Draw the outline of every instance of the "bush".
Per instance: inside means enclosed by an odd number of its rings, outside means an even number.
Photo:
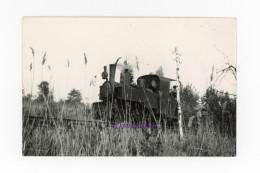
[[[195,92],[195,88],[190,84],[184,87],[181,86],[180,94],[181,100],[181,109],[182,109],[184,125],[186,125],[187,124],[190,117],[194,115],[195,111],[195,107],[197,106],[197,100],[199,99],[199,95]]]
[[[206,102],[208,105],[209,109],[207,110],[209,113],[211,117],[213,117],[215,127],[220,129],[220,132],[223,133],[227,132],[228,134],[235,135],[236,133],[236,98],[230,98],[228,93],[223,93],[225,92],[218,91],[213,88],[209,88],[206,92],[205,96]]]

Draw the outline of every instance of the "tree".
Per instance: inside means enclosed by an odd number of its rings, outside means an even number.
[[[225,93],[221,91],[215,90],[215,89],[211,87],[209,88],[208,88],[205,95],[206,101],[206,102],[209,106],[210,110],[208,110],[210,115],[213,117],[215,127],[218,127],[222,133],[226,132],[233,135],[236,135],[236,98],[233,99],[229,97],[229,95],[227,92]]]
[[[39,94],[37,100],[38,101],[44,101],[44,96],[46,100],[47,98],[48,100],[49,92],[49,83],[46,81],[42,81],[38,86],[39,92],[38,92]]]
[[[181,87],[180,92],[181,102],[181,106],[183,114],[184,122],[188,122],[189,117],[190,117],[195,113],[195,109],[197,105],[197,102],[199,98],[199,96],[195,91],[194,87],[190,84],[184,87]]]
[[[235,94],[224,93],[223,91],[219,91],[215,89],[214,89],[216,81],[217,82],[221,82],[223,78],[227,75],[227,73],[231,72],[236,80],[236,66],[230,63],[230,58],[228,55],[221,51],[214,45],[215,49],[220,53],[221,53],[224,58],[225,62],[225,67],[221,69],[215,70],[214,71],[214,66],[213,64],[210,80],[210,86],[207,88],[205,96],[207,104],[208,104],[210,109],[209,111],[212,116],[214,120],[214,125],[219,128],[222,133],[227,132],[231,134],[236,135],[236,96]],[[216,72],[217,76],[214,78],[213,74]],[[235,96],[233,99],[229,97],[230,95]]]
[[[178,110],[178,120],[179,128],[180,140],[184,139],[183,138],[183,132],[182,119],[183,117],[181,108],[180,95],[180,81],[179,68],[180,63],[181,65],[180,57],[183,56],[179,53],[177,48],[175,47],[174,51],[172,52],[174,56],[174,59],[173,59],[176,63],[176,69],[177,85],[177,94]]]
[[[32,99],[32,95],[30,94],[24,95],[24,93],[22,99],[23,97],[23,101],[30,101]]]
[[[231,64],[229,59],[230,57],[223,52],[221,51],[214,45],[215,49],[220,53],[223,55],[225,62],[225,67],[222,69],[215,70],[218,75],[214,81],[213,82],[213,77],[214,65],[213,67],[211,77],[211,83],[210,87],[214,87],[215,83],[218,81],[222,82],[220,81],[225,77],[228,72],[231,72],[236,80],[237,78],[237,73],[236,75],[237,70],[235,65]]]
[[[69,92],[67,99],[68,98],[67,102],[68,101],[70,103],[77,103],[81,102],[82,98],[82,96],[79,90],[76,90],[75,88],[73,89]]]
[[[156,70],[155,74],[161,77],[163,77],[164,76],[163,67],[161,66]]]

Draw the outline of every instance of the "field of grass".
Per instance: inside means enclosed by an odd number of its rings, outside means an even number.
[[[179,140],[178,130],[168,129],[164,130],[153,129],[149,133],[147,129],[136,129],[130,128],[118,129],[114,129],[111,123],[105,126],[94,124],[77,124],[73,125],[69,128],[61,123],[54,125],[49,124],[49,122],[39,124],[35,124],[27,122],[25,117],[29,114],[32,116],[49,116],[48,112],[44,105],[28,101],[23,101],[23,120],[24,120],[22,133],[23,137],[23,145],[22,152],[24,156],[236,156],[236,139],[227,134],[220,134],[219,131],[213,128],[207,129],[197,132],[197,131],[184,128],[184,140]],[[84,106],[80,105],[73,106],[64,104],[66,105],[62,108],[58,107],[57,110],[53,110],[53,116],[60,117],[75,117],[93,121],[91,114],[85,111]]]

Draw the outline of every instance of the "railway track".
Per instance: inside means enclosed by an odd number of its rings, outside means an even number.
[[[24,127],[28,125],[33,126],[37,126],[41,125],[41,126],[45,125],[52,126],[61,126],[71,128],[69,127],[75,126],[79,126],[77,125],[84,126],[94,126],[103,125],[107,125],[111,124],[111,123],[99,120],[93,120],[81,119],[65,118],[61,119],[55,118],[50,118],[31,116],[26,116],[24,117],[23,118],[23,125]]]
[[[59,119],[57,118],[50,118],[31,116],[27,116],[23,117],[23,127],[30,126],[35,126],[33,127],[42,126],[59,127],[72,128],[76,126],[95,126],[101,128],[111,126],[109,127],[113,127],[113,124],[117,124],[119,123],[105,121],[99,120],[80,119],[68,118]],[[175,128],[167,126],[165,126],[167,127],[165,128],[171,130]],[[128,123],[123,122],[120,124],[126,124]],[[155,126],[154,126],[155,128],[157,127]],[[133,123],[132,125],[134,125]]]

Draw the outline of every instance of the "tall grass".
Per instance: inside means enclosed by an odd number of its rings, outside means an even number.
[[[54,127],[47,119],[44,123],[38,124],[34,122],[29,123],[25,116],[24,120],[23,131],[23,155],[28,156],[235,156],[236,152],[235,137],[231,137],[226,134],[221,134],[215,129],[198,131],[185,129],[184,140],[180,141],[178,131],[171,129],[164,129],[162,135],[156,135],[159,133],[158,129],[152,129],[151,133],[144,129],[131,129],[133,128],[113,129],[112,124],[102,125],[95,123],[77,124],[74,124],[68,128],[65,123],[59,123]],[[84,105],[79,104],[74,106],[67,104],[65,108],[63,108],[64,117],[68,118],[72,116],[79,118],[77,119],[93,120],[91,113],[84,114]],[[31,107],[31,113],[40,116],[44,111],[44,105],[35,102]],[[23,108],[23,117],[29,109],[29,102],[24,101]],[[62,109],[62,102],[57,107],[57,112]]]

